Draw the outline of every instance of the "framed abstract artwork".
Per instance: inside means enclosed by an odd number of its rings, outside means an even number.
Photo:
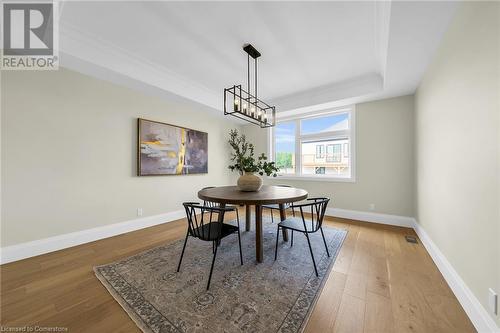
[[[208,173],[208,134],[204,132],[160,122],[138,118],[138,176],[163,175],[200,174]]]

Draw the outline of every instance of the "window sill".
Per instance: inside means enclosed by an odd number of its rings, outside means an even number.
[[[354,177],[346,178],[348,177],[343,177],[321,176],[307,176],[283,175],[279,175],[276,177],[266,177],[269,179],[280,180],[284,180],[307,181],[311,181],[328,182],[351,183],[355,183],[356,181]]]

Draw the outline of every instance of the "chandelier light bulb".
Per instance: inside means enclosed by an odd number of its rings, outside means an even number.
[[[238,98],[235,98],[234,101],[234,111],[239,111],[239,102]]]

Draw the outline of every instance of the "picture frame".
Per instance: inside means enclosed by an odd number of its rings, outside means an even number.
[[[208,133],[167,123],[142,118],[138,118],[137,124],[138,128],[137,135],[137,176],[154,176],[173,175],[204,174],[208,173]]]

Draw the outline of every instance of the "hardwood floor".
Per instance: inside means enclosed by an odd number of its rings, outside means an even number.
[[[306,333],[334,332],[476,332],[473,326],[421,243],[415,244],[407,243],[404,234],[416,234],[409,229],[332,218],[328,218],[327,225],[348,229],[348,235],[305,329]],[[0,266],[1,282],[0,322],[2,326],[50,326],[67,327],[70,332],[141,332],[134,323],[94,276],[93,266],[108,263],[155,246],[183,238],[185,234],[186,221],[180,220],[56,252]]]

